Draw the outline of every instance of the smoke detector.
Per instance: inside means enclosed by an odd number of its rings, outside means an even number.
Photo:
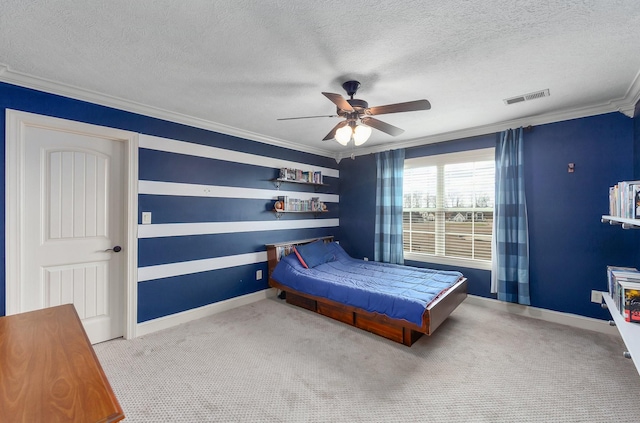
[[[543,90],[527,94],[521,95],[503,100],[506,105],[509,105],[526,101],[528,101],[544,97],[548,97],[550,94],[549,89],[545,89]]]

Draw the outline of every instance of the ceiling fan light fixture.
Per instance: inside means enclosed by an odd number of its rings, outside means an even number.
[[[334,139],[341,145],[347,146],[352,139],[356,147],[363,144],[369,139],[373,129],[383,132],[394,137],[402,134],[404,130],[379,120],[373,116],[385,114],[427,110],[431,108],[429,101],[425,99],[373,107],[369,107],[368,102],[353,98],[361,84],[357,81],[351,80],[341,84],[350,98],[346,99],[340,94],[325,92],[321,93],[336,106],[336,114],[332,115],[295,117],[278,119],[283,120],[301,119],[325,117],[341,117],[345,119],[334,126],[331,130],[321,141],[326,141]]]
[[[348,144],[351,138],[352,134],[352,128],[348,125],[346,125],[336,131],[335,136],[335,140],[342,145],[345,146]]]
[[[355,146],[359,146],[365,143],[369,138],[372,132],[372,128],[364,125],[357,125],[354,129],[353,133],[353,137]]]

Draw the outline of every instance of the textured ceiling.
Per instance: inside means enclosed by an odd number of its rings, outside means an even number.
[[[262,1],[246,0],[192,1],[70,0],[46,1],[0,0],[0,70],[0,80],[31,86],[172,119],[254,139],[333,156],[351,155],[353,146],[344,147],[333,141],[321,141],[340,118],[276,121],[284,117],[335,114],[335,107],[321,92],[344,93],[341,82],[357,78],[363,85],[356,96],[375,106],[426,98],[432,103],[432,110],[379,116],[382,120],[406,130],[396,138],[377,131],[356,153],[441,140],[515,124],[537,123],[616,110],[630,111],[640,92],[640,0],[590,0],[398,1],[386,0],[364,1]],[[549,88],[551,96],[506,107],[502,99]]]

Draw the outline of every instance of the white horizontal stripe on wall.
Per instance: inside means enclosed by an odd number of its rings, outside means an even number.
[[[138,268],[138,282],[141,282],[163,278],[185,275],[250,264],[262,263],[267,261],[267,252],[256,252],[251,253],[213,258],[150,266]]]
[[[292,198],[300,198],[305,199],[313,197],[318,197],[320,201],[339,203],[339,195],[310,192],[287,191],[272,189],[274,190],[223,186],[192,184],[154,181],[140,180],[138,194],[144,194],[159,195],[182,196],[205,197],[234,198],[275,200],[279,196],[288,196]]]
[[[273,230],[304,229],[330,227],[339,227],[339,219],[312,219],[290,220],[274,220],[262,221],[230,222],[207,222],[185,223],[138,225],[138,238],[147,238],[180,236],[232,233],[237,232],[268,231]]]
[[[214,147],[193,143],[152,136],[144,134],[139,134],[139,147],[149,149],[174,153],[227,161],[272,168],[292,168],[306,170],[321,171],[324,176],[335,177],[339,177],[339,170],[328,168],[257,155]]]

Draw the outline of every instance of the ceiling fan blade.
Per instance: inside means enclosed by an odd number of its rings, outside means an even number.
[[[371,127],[386,133],[392,136],[396,136],[402,134],[404,130],[374,118],[368,117],[363,117],[359,120],[364,124]]]
[[[319,115],[315,116],[309,116],[297,117],[281,118],[276,119],[278,120],[288,120],[305,119],[314,118],[333,117],[338,117],[338,115]]]
[[[321,93],[324,95],[330,100],[341,110],[350,111],[348,112],[353,112],[354,110],[350,104],[339,94],[323,92]]]
[[[330,140],[334,138],[337,131],[339,129],[347,125],[347,120],[345,120],[340,122],[336,125],[334,127],[323,139],[323,141],[325,141]]]
[[[429,110],[431,107],[430,102],[424,99],[409,102],[399,103],[387,105],[382,106],[372,107],[366,110],[366,115],[377,115],[393,113],[414,111],[425,110]]]

